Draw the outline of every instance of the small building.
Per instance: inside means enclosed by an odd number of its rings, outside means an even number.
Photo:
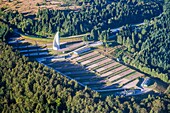
[[[135,94],[135,90],[127,90],[126,92],[126,96],[134,95]]]
[[[151,82],[150,78],[146,78],[141,85],[143,87],[148,87],[149,86]]]
[[[115,59],[118,61],[116,62],[120,62],[120,58]]]
[[[91,50],[92,49],[88,47],[84,47],[84,48],[79,49],[73,52],[74,54],[79,55],[83,53]]]

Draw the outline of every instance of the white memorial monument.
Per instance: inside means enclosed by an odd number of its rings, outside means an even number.
[[[53,50],[59,50],[60,48],[60,44],[59,37],[60,39],[59,34],[59,33],[58,31],[55,35],[53,42]]]

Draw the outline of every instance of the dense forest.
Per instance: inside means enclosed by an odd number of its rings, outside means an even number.
[[[0,21],[0,40],[3,41],[1,40],[5,41],[5,38],[9,31],[9,26],[3,22]]]
[[[76,81],[69,80],[65,77],[57,73],[53,70],[46,67],[36,62],[30,62],[26,57],[22,56],[17,52],[13,52],[12,48],[1,41],[0,46],[0,105],[0,111],[4,113],[5,112],[17,112],[15,113],[24,112],[47,112],[49,113],[54,112],[67,113],[65,112],[71,113],[69,112],[76,113],[90,113],[88,112],[95,113],[105,113],[109,112],[114,113],[114,112],[123,113],[152,113],[156,112],[163,113],[168,113],[169,108],[170,104],[169,99],[169,95],[156,96],[150,95],[146,98],[142,99],[141,101],[137,101],[136,98],[131,98],[123,100],[118,97],[114,98],[110,96],[103,98],[97,93],[85,87],[85,88],[81,87]]]
[[[130,1],[128,0],[123,0],[117,1],[110,3],[104,0],[95,0],[92,2],[88,1],[92,4],[88,5],[85,1],[82,5],[82,9],[78,11],[73,11],[67,10],[61,11],[57,10],[57,11],[47,9],[41,10],[39,10],[37,14],[32,18],[24,17],[24,15],[20,14],[17,12],[3,12],[4,9],[1,9],[2,15],[3,20],[10,23],[10,24],[15,26],[21,30],[22,32],[30,34],[36,34],[42,36],[47,36],[55,33],[60,30],[60,35],[63,36],[74,35],[81,34],[89,32],[91,33],[91,38],[94,40],[98,40],[99,35],[102,34],[102,31],[109,28],[114,28],[119,27],[125,24],[133,24],[142,22],[146,19],[150,19],[151,18],[159,15],[162,11],[162,5],[158,2],[159,3],[153,2],[143,2],[135,0]]]
[[[133,65],[143,71],[155,77],[157,77],[168,83],[170,83],[170,49],[169,51],[170,45],[170,22],[169,24],[170,18],[170,9],[169,11],[170,4],[168,1],[164,7],[164,12],[160,16],[156,17],[149,21],[145,22],[145,25],[134,29],[133,26],[125,26],[117,35],[117,42],[127,47],[129,52],[133,53],[134,60],[129,61],[127,62],[131,62],[131,65]],[[126,61],[131,59],[126,58]]]

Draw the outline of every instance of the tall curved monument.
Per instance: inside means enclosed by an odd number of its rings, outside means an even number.
[[[59,50],[60,48],[60,43],[59,38],[60,40],[59,33],[58,31],[55,35],[53,42],[53,50]]]

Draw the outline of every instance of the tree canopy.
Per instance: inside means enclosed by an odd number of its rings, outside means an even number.
[[[85,7],[86,8],[82,8],[80,11],[62,10],[64,11],[54,10],[45,9],[43,10],[38,10],[37,14],[32,18],[26,18],[24,15],[17,12],[3,12],[3,9],[1,9],[4,21],[9,22],[13,25],[15,26],[23,32],[25,32],[29,34],[35,34],[43,36],[48,36],[54,34],[56,33],[54,32],[60,31],[61,36],[65,36],[76,35],[94,31],[97,32],[94,37],[98,37],[99,34],[102,34],[102,31],[105,30],[109,28],[114,28],[119,27],[126,24],[132,24],[139,23],[144,21],[144,19],[149,19],[153,17],[157,16],[161,13],[163,8],[162,7],[158,1],[158,3],[154,2],[143,2],[135,0],[129,1],[131,0],[127,0],[113,1],[110,3],[109,1],[101,0],[94,0],[93,2],[91,1],[84,1]],[[98,38],[91,37],[94,39],[92,40],[98,40]],[[90,5],[86,5],[88,4],[85,2],[90,2]]]
[[[164,81],[168,83],[170,83],[170,49],[169,51],[170,45],[170,27],[169,20],[170,22],[169,2],[165,4],[164,8],[164,13],[163,13],[159,16],[152,19],[150,21],[146,22],[144,26],[138,27],[134,29],[132,26],[127,26],[125,27],[118,33],[117,38],[117,42],[120,44],[124,45],[129,49],[127,50],[134,53],[134,60],[132,61],[132,65],[139,68],[143,71],[155,77],[157,77]]]
[[[129,112],[138,113],[146,112],[144,113],[154,112],[167,113],[169,104],[169,95],[164,95],[160,97],[158,96],[149,96],[145,98],[138,102],[134,97],[128,99],[122,100],[118,97],[114,98],[110,96],[106,97],[107,98],[102,98],[100,94],[91,90],[86,87],[84,88],[80,86],[77,82],[69,79],[55,72],[55,71],[36,62],[30,62],[26,57],[22,56],[17,52],[13,52],[12,48],[4,43],[0,43],[0,48],[1,52],[0,57],[0,110],[3,112],[49,112],[47,113],[56,112],[68,112],[68,113],[72,112],[77,113],[81,112],[86,113],[93,112],[120,112],[125,113]]]

